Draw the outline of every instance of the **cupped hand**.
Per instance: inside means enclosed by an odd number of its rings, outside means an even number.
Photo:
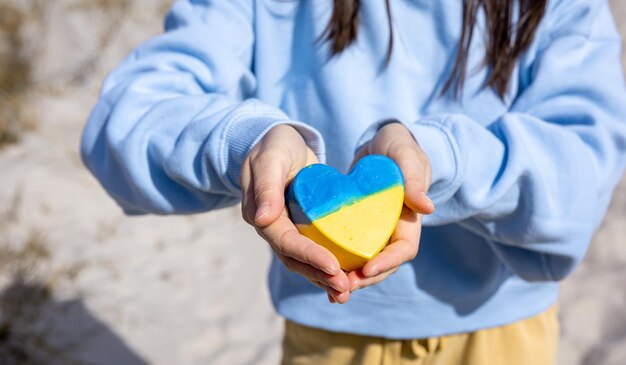
[[[391,123],[382,127],[377,133],[375,137],[357,151],[355,162],[367,155],[374,154],[384,155],[395,161],[401,169],[404,180],[405,197],[404,204],[398,224],[390,239],[390,243],[361,269],[348,273],[352,291],[372,285],[382,281],[399,269],[400,265],[415,258],[418,252],[421,229],[421,215],[433,213],[435,209],[434,205],[427,195],[431,182],[431,168],[428,158],[407,128],[399,123]]]
[[[290,271],[300,274],[317,286],[327,291],[329,301],[343,303],[349,301],[350,291],[350,283],[346,273],[342,271],[336,258],[326,249],[300,234],[288,215],[284,197],[285,188],[303,167],[318,162],[316,156],[307,146],[303,138],[292,126],[280,125],[271,129],[253,148],[242,165],[240,180],[242,191],[242,216],[272,248],[277,256]]]

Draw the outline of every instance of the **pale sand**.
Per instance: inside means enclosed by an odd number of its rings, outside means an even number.
[[[14,317],[11,338],[19,346],[38,349],[63,363],[70,363],[65,356],[98,364],[276,364],[283,322],[271,310],[265,282],[270,251],[239,217],[238,207],[190,217],[125,217],[82,166],[77,155],[79,134],[104,74],[136,44],[159,31],[164,5],[155,6],[154,0],[136,0],[126,8],[119,7],[124,1],[103,1],[110,6],[108,13],[66,8],[72,1],[61,0],[47,6],[44,23],[28,25],[25,36],[35,34],[40,43],[34,59],[36,87],[27,94],[29,107],[40,120],[40,128],[17,145],[0,151],[0,202],[0,246],[11,247],[17,260],[0,262],[0,313]],[[560,364],[623,364],[626,353],[626,179],[618,189],[608,216],[595,238],[584,264],[563,284],[561,311],[563,335]],[[622,34],[626,34],[626,2],[615,0],[616,18],[620,19]],[[15,270],[20,267],[37,268],[26,282],[15,282]],[[53,297],[36,304],[34,299],[41,288],[50,288]],[[111,34],[104,47],[93,41],[103,34]],[[31,250],[18,253],[30,238]],[[42,349],[40,336],[52,350]],[[0,342],[0,361],[3,355],[4,342]],[[23,313],[25,306],[35,312]],[[36,326],[43,321],[45,330]],[[103,25],[118,21],[109,28]]]

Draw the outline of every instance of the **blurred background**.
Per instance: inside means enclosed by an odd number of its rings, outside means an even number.
[[[277,364],[282,324],[271,308],[265,284],[265,275],[269,261],[269,250],[240,219],[238,208],[187,217],[125,217],[83,167],[77,154],[80,133],[105,74],[137,44],[161,31],[162,17],[172,1],[168,0],[0,0],[0,364],[104,364],[127,365],[150,364]],[[626,356],[626,180],[617,189],[609,213],[582,266],[563,283],[560,315],[563,333],[559,364],[622,365]],[[612,0],[614,13],[622,34],[626,36],[626,0]]]

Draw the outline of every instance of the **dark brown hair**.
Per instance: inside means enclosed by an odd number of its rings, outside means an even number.
[[[490,70],[485,86],[491,87],[501,98],[505,94],[515,63],[521,54],[530,46],[539,24],[545,13],[546,4],[547,0],[464,0],[462,18],[463,22],[461,35],[453,69],[443,88],[442,94],[451,89],[456,97],[462,88],[467,74],[467,63],[469,48],[471,44],[479,10],[482,8],[485,14],[487,37],[484,64]],[[332,16],[322,37],[330,42],[332,54],[339,54],[356,40],[359,23],[359,16],[360,0],[334,0],[334,4]],[[390,0],[385,0],[389,25],[389,44],[386,60],[388,64],[392,53],[393,41]],[[513,17],[516,6],[519,11],[518,21],[514,23]]]

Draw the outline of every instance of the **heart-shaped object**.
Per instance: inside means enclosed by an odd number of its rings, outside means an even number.
[[[342,269],[349,271],[359,269],[383,249],[395,229],[402,209],[404,196],[404,185],[401,171],[394,161],[382,155],[370,155],[359,160],[349,175],[342,175],[333,168],[322,164],[309,165],[299,172],[289,187],[287,193],[287,202],[290,215],[300,233],[326,248],[337,257]]]

